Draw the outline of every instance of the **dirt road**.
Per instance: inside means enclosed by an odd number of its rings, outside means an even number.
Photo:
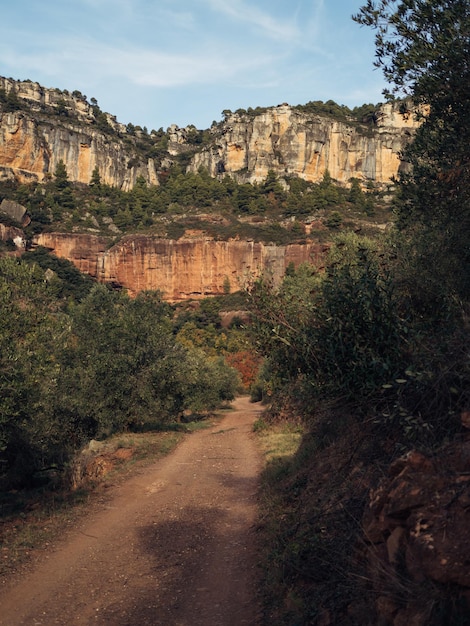
[[[260,408],[242,397],[233,404],[236,410],[227,414],[217,426],[189,435],[171,455],[146,468],[124,483],[112,488],[111,496],[103,507],[87,516],[65,540],[58,543],[34,570],[10,589],[0,591],[0,625],[5,626],[99,625],[116,626],[253,626],[257,623],[256,580],[256,540],[252,526],[256,518],[256,494],[260,460],[250,430]]]

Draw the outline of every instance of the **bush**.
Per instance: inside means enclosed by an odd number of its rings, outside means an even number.
[[[295,386],[297,394],[300,383],[304,397],[353,399],[358,403],[376,391],[399,371],[402,360],[400,340],[403,330],[401,321],[396,312],[393,287],[376,254],[370,241],[353,236],[346,236],[339,240],[331,252],[325,273],[306,267],[286,278],[278,292],[262,281],[257,283],[252,291],[257,341],[263,352],[269,359],[271,374],[276,382],[271,393]]]

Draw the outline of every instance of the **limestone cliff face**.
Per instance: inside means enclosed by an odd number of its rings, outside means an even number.
[[[352,176],[386,184],[401,168],[399,152],[410,138],[417,124],[413,116],[403,116],[391,105],[383,105],[373,126],[335,121],[331,118],[312,114],[284,104],[256,113],[232,113],[224,122],[211,127],[209,142],[203,147],[194,142],[194,126],[181,129],[174,125],[167,130],[168,150],[166,155],[161,152],[158,161],[143,156],[137,149],[138,136],[129,133],[124,125],[118,123],[114,116],[100,112],[78,92],[69,93],[55,89],[47,89],[32,81],[16,81],[0,77],[0,90],[16,99],[15,106],[0,105],[0,177],[28,181],[41,181],[53,174],[60,159],[65,163],[70,180],[89,184],[93,170],[97,167],[103,182],[127,190],[133,187],[138,176],[143,176],[150,184],[158,184],[158,169],[171,165],[177,155],[192,154],[189,170],[194,172],[203,165],[213,176],[229,174],[244,182],[263,181],[271,169],[280,176],[295,175],[313,182],[320,181],[326,170],[338,181],[347,182]],[[151,134],[146,136],[147,148],[159,139]],[[102,128],[104,120],[108,126],[107,133]]]
[[[126,288],[132,296],[143,290],[161,290],[166,299],[173,302],[182,300],[224,294],[229,280],[231,291],[239,290],[249,280],[263,272],[271,276],[275,284],[280,281],[288,265],[292,263],[296,266],[306,261],[318,261],[325,248],[318,244],[295,244],[284,246],[269,246],[251,241],[216,241],[204,238],[172,240],[154,238],[147,236],[128,236],[107,250],[105,238],[92,235],[73,235],[58,233],[41,233],[34,242],[49,249],[57,256],[70,260],[77,268],[103,282]]]
[[[25,106],[18,110],[4,112],[0,105],[0,178],[15,179],[21,182],[42,181],[49,175],[53,174],[60,159],[65,163],[69,180],[89,184],[93,170],[97,167],[103,182],[127,190],[133,187],[138,176],[143,176],[152,184],[158,184],[154,161],[150,160],[144,162],[138,158],[129,143],[125,143],[122,138],[125,128],[108,115],[106,120],[114,133],[104,133],[97,126],[91,107],[81,95],[74,96],[57,90],[44,89],[36,83],[11,81],[0,77],[0,88],[7,93],[14,91],[18,99],[24,101]]]
[[[327,169],[334,179],[346,183],[352,177],[373,181],[377,183],[386,183],[397,174],[401,166],[399,153],[408,141],[417,124],[413,115],[402,115],[397,108],[389,104],[383,106],[373,127],[339,122],[327,117],[306,113],[286,105],[271,108],[258,115],[232,114],[215,134],[213,143],[193,157],[190,169],[195,172],[202,166],[208,169],[212,176],[223,173],[234,175],[240,180],[246,182],[259,182],[266,179],[269,170],[273,170],[278,176],[295,175],[312,182],[319,182]],[[181,133],[175,133],[174,143],[181,143]]]

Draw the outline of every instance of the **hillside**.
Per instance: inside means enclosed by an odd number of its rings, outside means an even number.
[[[149,132],[137,126],[119,124],[115,117],[101,111],[96,101],[89,103],[82,94],[43,88],[37,83],[0,78],[0,200],[4,200],[1,237],[9,250],[43,246],[96,279],[137,293],[142,289],[161,289],[170,301],[215,295],[240,289],[250,278],[268,270],[277,284],[291,262],[296,267],[306,261],[318,260],[324,245],[340,230],[360,230],[365,234],[379,233],[390,222],[389,197],[390,180],[404,167],[398,156],[417,124],[412,115],[399,113],[398,105],[365,106],[353,111],[332,102],[223,112],[224,119],[207,130],[172,127]],[[17,213],[26,216],[27,225],[14,217]]]
[[[223,112],[224,120],[203,131],[192,127],[150,131],[128,124],[125,129],[80,94],[51,93],[31,83],[6,82],[0,94],[3,160],[1,286],[0,371],[4,393],[0,395],[0,444],[6,484],[22,486],[56,462],[64,466],[87,438],[152,424],[155,415],[160,425],[233,397],[238,378],[227,365],[236,366],[253,398],[267,407],[253,428],[273,454],[266,466],[259,491],[263,622],[272,626],[456,626],[470,623],[470,352],[470,123],[470,8],[467,1],[368,1],[352,19],[375,31],[376,61],[390,87],[389,95],[411,98],[386,107],[365,106],[352,111],[332,102]],[[406,102],[413,102],[422,124],[400,112]],[[168,304],[153,288],[165,285],[167,300],[191,300]],[[46,253],[61,250],[76,266]],[[246,276],[248,289],[231,295]],[[94,276],[85,281],[77,266]]]

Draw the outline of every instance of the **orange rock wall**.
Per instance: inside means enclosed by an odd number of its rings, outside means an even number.
[[[166,299],[173,302],[182,300],[224,294],[228,279],[231,291],[237,291],[262,272],[270,275],[277,284],[284,274],[287,266],[292,263],[296,266],[304,262],[318,261],[324,249],[321,245],[312,243],[281,246],[271,246],[251,241],[216,241],[204,238],[172,240],[154,238],[146,236],[128,236],[107,250],[106,239],[91,235],[73,235],[58,233],[41,233],[34,242],[51,250],[56,256],[70,260],[77,268],[103,282],[121,286],[134,295],[143,290],[161,290]]]

